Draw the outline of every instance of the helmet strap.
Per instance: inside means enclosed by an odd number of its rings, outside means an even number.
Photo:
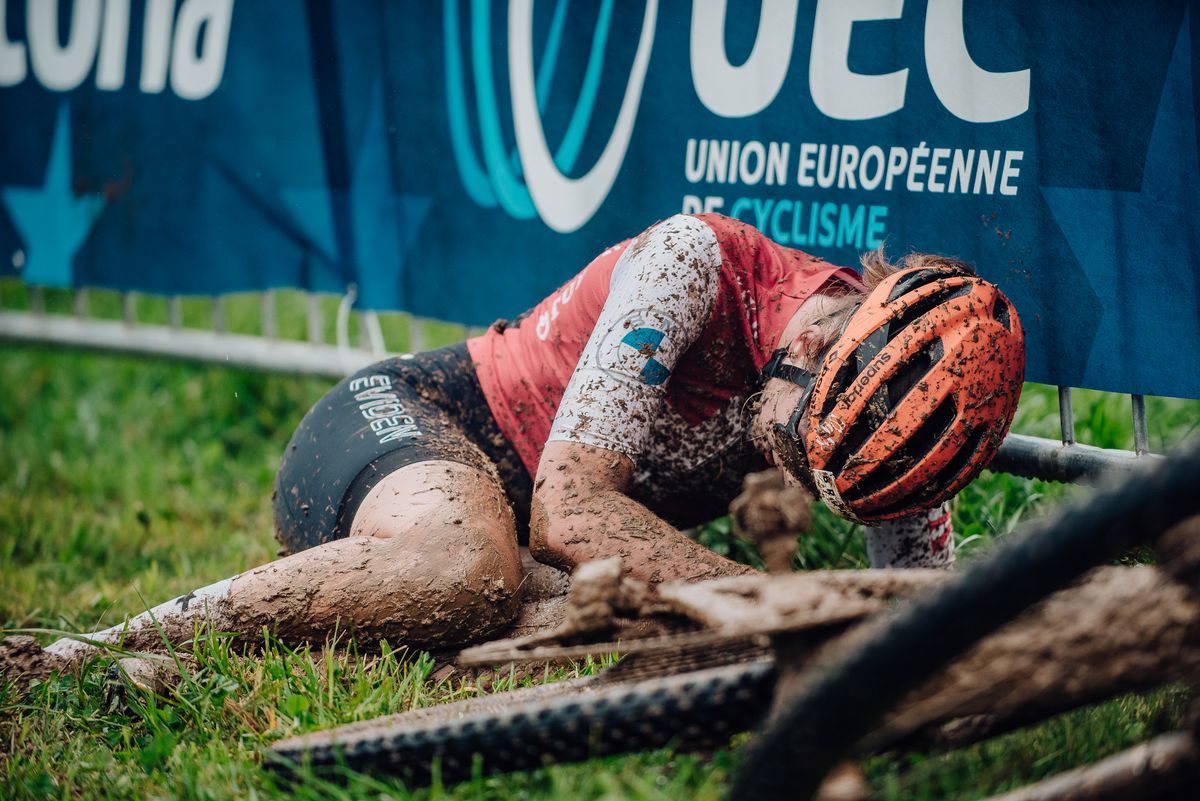
[[[808,390],[814,377],[813,373],[796,366],[784,363],[784,359],[788,356],[787,348],[779,348],[773,352],[771,356],[762,369],[760,375],[760,383],[764,383],[770,378],[779,378]]]
[[[784,363],[783,359],[788,355],[786,348],[780,348],[773,352],[771,357],[762,369],[759,382],[764,383],[771,378],[778,378],[801,387],[803,392],[794,412],[788,424],[788,428],[794,432],[803,415],[815,386],[814,373],[799,367]],[[825,353],[822,353],[819,363],[824,359]]]
[[[805,413],[815,385],[814,374],[802,368],[782,362],[788,355],[786,347],[775,350],[761,372],[761,380],[764,384],[769,378],[779,378],[801,387],[802,394],[786,425],[775,423],[774,428],[778,444],[783,446],[776,454],[784,468],[803,483],[811,492],[815,492],[803,439],[797,431]]]

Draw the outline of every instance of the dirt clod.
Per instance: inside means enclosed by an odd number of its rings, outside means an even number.
[[[64,670],[67,666],[67,661],[57,656],[45,652],[34,637],[22,635],[13,635],[0,640],[0,675],[24,689],[33,681],[47,678],[52,672]]]
[[[730,516],[737,532],[757,543],[769,572],[776,573],[790,572],[792,560],[797,548],[797,537],[811,528],[811,512],[812,496],[802,487],[785,485],[782,471],[773,469],[747,475],[744,480],[742,493],[730,504]]]

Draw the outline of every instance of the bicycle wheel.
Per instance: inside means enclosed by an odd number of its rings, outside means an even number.
[[[477,755],[485,772],[524,770],[555,762],[569,762],[674,744],[694,748],[720,746],[736,733],[750,729],[761,720],[771,700],[776,675],[771,661],[761,660],[629,682],[605,683],[600,676],[519,690],[442,705],[291,738],[275,744],[269,764],[285,771],[305,764],[320,770],[342,765],[359,771],[397,774],[414,783],[427,782],[437,764],[444,782],[468,778]]]
[[[1151,542],[1169,528],[1200,511],[1200,441],[1055,514],[1027,525],[1024,536],[1013,540],[930,595],[911,604],[885,626],[878,626],[804,691],[783,703],[769,726],[747,752],[735,778],[732,797],[764,801],[787,798],[812,799],[824,777],[895,703],[924,679],[1034,603],[1132,545]]]

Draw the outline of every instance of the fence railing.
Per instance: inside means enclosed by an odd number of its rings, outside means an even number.
[[[49,309],[44,288],[25,285],[26,309],[5,308],[0,294],[0,339],[199,361],[280,373],[313,375],[337,379],[395,352],[412,352],[462,339],[482,330],[403,314],[353,310],[354,287],[341,297],[288,290],[286,294],[293,309],[299,303],[304,321],[302,339],[281,335],[279,308],[281,292],[257,292],[256,313],[247,314],[245,294],[237,296],[242,316],[257,318],[257,331],[231,331],[227,296],[204,299],[166,297],[165,321],[143,320],[138,312],[139,293],[121,293],[119,318],[109,319],[91,315],[89,289],[51,290],[63,311]],[[1150,452],[1144,396],[1131,394],[1134,451],[1103,448],[1076,441],[1071,387],[1058,387],[1060,439],[1009,433],[991,468],[1030,478],[1075,482],[1133,469],[1139,462],[1159,456]],[[205,327],[185,322],[184,303],[210,305]]]

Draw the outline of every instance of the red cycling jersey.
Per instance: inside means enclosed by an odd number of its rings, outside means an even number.
[[[637,315],[677,321],[699,308],[703,322],[675,343],[677,361],[663,385],[662,402],[690,426],[697,426],[721,413],[733,398],[744,399],[756,389],[760,370],[777,345],[778,336],[803,302],[833,279],[860,287],[857,274],[795,249],[779,246],[752,227],[725,216],[709,214],[686,219],[703,221],[713,241],[701,244],[698,262],[685,267],[689,275],[672,282],[660,264],[624,277],[626,283],[658,283],[667,292],[650,308],[639,308],[638,286],[623,287],[613,280],[614,269],[630,245],[631,239],[608,248],[557,291],[512,323],[499,323],[468,343],[483,391],[498,424],[533,476],[571,379],[605,309],[619,321]],[[712,271],[716,292],[697,291],[697,273]],[[674,226],[673,236],[697,238],[695,226]],[[617,445],[615,449],[628,453],[630,448]],[[627,335],[631,325],[618,330]]]
[[[533,477],[548,440],[575,441],[623,453],[635,463],[630,495],[678,527],[694,525],[723,515],[746,473],[769,466],[750,438],[750,398],[758,389],[760,372],[793,315],[808,298],[822,290],[863,289],[857,273],[775,243],[750,226],[720,215],[675,216],[605,251],[557,291],[511,323],[500,322],[467,343],[482,389],[497,424]],[[871,564],[882,566],[946,566],[954,561],[949,516],[946,506],[866,530]]]

